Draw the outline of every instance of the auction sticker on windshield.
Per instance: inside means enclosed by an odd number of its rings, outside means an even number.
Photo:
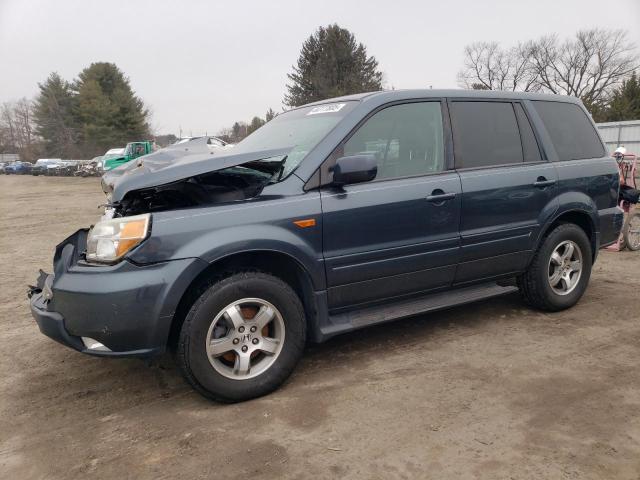
[[[343,103],[339,103],[337,104],[333,104],[321,105],[313,108],[305,115],[310,115],[328,113],[334,113],[339,111],[347,104]]]

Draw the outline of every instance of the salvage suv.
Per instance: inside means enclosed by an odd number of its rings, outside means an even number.
[[[523,93],[429,90],[368,93],[324,101],[296,108],[280,115],[229,150],[191,154],[170,162],[149,156],[123,166],[121,174],[102,183],[109,201],[103,218],[89,229],[79,230],[56,247],[52,274],[42,274],[30,292],[31,310],[43,334],[83,353],[108,357],[147,357],[172,349],[186,380],[202,395],[222,401],[239,401],[269,393],[292,373],[307,341],[320,342],[343,332],[519,290],[530,306],[552,312],[572,307],[584,294],[598,249],[617,240],[623,217],[617,205],[619,182],[617,164],[608,155],[590,117],[577,98]]]

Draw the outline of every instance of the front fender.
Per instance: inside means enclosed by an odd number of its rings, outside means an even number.
[[[216,231],[194,240],[191,245],[185,246],[182,250],[184,255],[189,251],[202,251],[199,257],[209,263],[213,263],[231,255],[256,251],[268,251],[284,253],[300,264],[310,275],[314,290],[322,290],[326,289],[323,259],[320,250],[316,251],[310,241],[282,227],[262,225],[258,228],[250,226],[239,226]]]
[[[211,263],[233,254],[254,251],[271,251],[283,253],[293,258],[309,273],[315,290],[325,289],[324,266],[322,252],[322,218],[318,193],[310,192],[295,199],[282,199],[278,201],[258,202],[226,208],[212,208],[189,212],[164,212],[153,216],[151,237],[130,254],[129,258],[136,263],[144,264],[184,258],[199,258]],[[302,228],[293,223],[302,218],[314,218],[315,224],[308,228]]]

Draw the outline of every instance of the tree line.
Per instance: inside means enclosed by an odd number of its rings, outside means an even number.
[[[626,40],[628,36],[627,32],[620,30],[589,29],[577,32],[574,37],[562,40],[556,35],[547,35],[534,40],[524,41],[512,46],[503,46],[496,42],[481,41],[470,44],[464,49],[464,65],[458,76],[460,85],[466,88],[489,90],[505,90],[550,93],[579,97],[597,122],[640,119],[637,76],[635,72],[639,67],[636,45]]]
[[[579,97],[597,122],[640,119],[640,82],[635,72],[639,67],[636,45],[626,40],[627,33],[620,30],[591,29],[577,32],[574,37],[562,40],[557,35],[550,35],[508,46],[486,41],[476,42],[465,47],[463,66],[458,75],[459,85],[465,88],[555,93]],[[93,63],[70,82],[53,73],[39,86],[39,93],[33,101],[23,99],[2,105],[0,109],[0,153],[20,153],[23,159],[31,160],[41,155],[69,158],[88,158],[102,153],[108,148],[150,136],[149,110],[132,89],[128,77],[113,63]],[[303,42],[299,57],[288,75],[283,102],[283,110],[316,101],[339,96],[383,89],[384,77],[377,60],[352,33],[336,24],[319,28]],[[237,120],[217,134],[224,140],[235,144],[276,116],[276,112],[270,108],[263,116],[255,116],[249,121]],[[157,138],[175,139],[171,133]]]
[[[639,68],[636,44],[626,41],[627,33],[621,30],[592,29],[577,32],[573,38],[562,40],[555,34],[505,47],[495,42],[480,41],[467,46],[464,50],[464,65],[458,76],[460,86],[471,89],[539,92],[578,96],[597,122],[640,119],[640,82],[635,71]],[[376,58],[368,54],[365,45],[357,42],[354,34],[334,24],[319,29],[304,41],[298,60],[288,78],[283,103],[284,107],[295,107],[311,102],[344,95],[383,89],[383,74],[380,70]],[[259,117],[255,117],[250,123],[236,122],[231,126],[220,133],[236,143],[265,122]]]
[[[56,158],[85,159],[98,155],[115,146],[122,146],[133,139],[147,138],[150,134],[149,112],[141,99],[133,92],[129,80],[115,64],[101,62],[92,64],[80,72],[75,80],[69,82],[54,72],[42,83],[38,84],[39,92],[34,100],[24,98],[17,101],[4,103],[0,111],[0,153],[19,153],[22,160],[31,161],[41,156]]]
[[[300,54],[292,72],[287,75],[288,81],[283,102],[284,110],[317,101],[340,96],[383,89],[383,74],[379,69],[378,61],[372,56],[368,55],[366,47],[358,41],[353,33],[334,23],[326,27],[320,27],[303,42]],[[255,116],[250,122],[237,121],[231,126],[220,131],[219,136],[227,141],[236,143],[273,118],[276,113],[270,108],[264,118]]]

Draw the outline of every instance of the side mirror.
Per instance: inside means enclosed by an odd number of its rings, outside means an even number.
[[[333,185],[339,187],[346,185],[367,182],[375,179],[377,172],[377,162],[374,155],[360,154],[358,155],[348,156],[339,158],[332,169],[333,175]]]

